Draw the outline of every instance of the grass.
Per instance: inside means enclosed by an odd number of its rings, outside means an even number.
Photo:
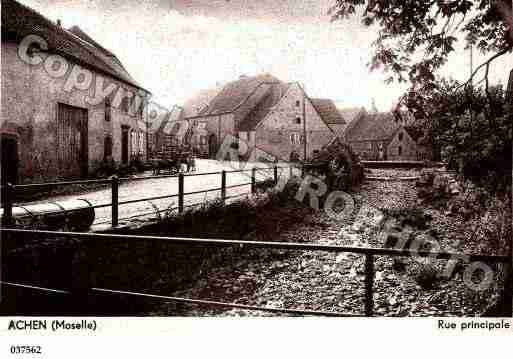
[[[219,265],[233,265],[242,258],[258,258],[252,250],[236,247],[186,246],[163,241],[133,241],[127,240],[77,241],[55,238],[44,240],[26,236],[22,238],[18,236],[2,241],[4,280],[8,280],[53,288],[66,289],[73,287],[76,279],[71,273],[76,273],[72,266],[73,260],[79,252],[85,260],[84,265],[89,286],[123,290],[129,290],[167,295],[194,284],[198,277]],[[172,210],[161,213],[159,223],[130,234],[178,236],[198,238],[253,239],[272,241],[279,239],[280,233],[295,223],[301,222],[313,210],[291,199],[298,186],[291,185],[280,192],[269,189],[251,197],[235,201],[225,205],[219,200],[207,202],[198,208],[191,208],[180,214]],[[52,296],[36,298],[25,293],[11,292],[0,308],[2,314],[44,314],[48,315],[87,314],[133,315],[151,312],[159,302],[137,300],[131,297],[95,297],[94,303],[83,306],[72,299],[57,306],[50,304],[55,300]],[[268,261],[273,260],[275,252],[269,251]]]

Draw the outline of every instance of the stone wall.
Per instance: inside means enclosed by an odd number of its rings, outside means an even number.
[[[404,128],[397,131],[393,138],[386,148],[387,154],[387,160],[408,160],[415,161],[418,159],[417,150],[417,144],[411,137]]]
[[[45,62],[38,65],[29,65],[18,56],[16,43],[2,42],[1,64],[2,68],[2,103],[1,130],[19,133],[19,141],[18,145],[20,164],[18,175],[20,181],[47,180],[62,177],[57,161],[57,111],[59,103],[86,109],[88,113],[88,166],[89,172],[93,171],[97,163],[104,158],[104,139],[108,134],[113,140],[112,156],[115,161],[121,161],[121,124],[136,129],[143,128],[140,114],[133,116],[111,106],[111,121],[105,121],[105,106],[102,102],[96,106],[86,99],[90,96],[94,98],[98,79],[103,78],[103,89],[107,88],[111,83],[128,91],[135,92],[135,88],[107,76],[93,72],[91,86],[85,90],[72,89],[68,92],[63,88],[75,65],[67,60],[69,70],[58,78],[50,76],[45,67]],[[44,60],[47,55],[37,54]],[[129,154],[132,152],[129,139]],[[56,65],[54,71],[60,68]]]
[[[220,115],[208,116],[193,119],[189,120],[192,121],[191,126],[193,126],[193,134],[191,142],[192,146],[201,152],[207,154],[209,158],[215,158],[217,151],[227,135],[231,135],[234,136],[234,117],[232,113]],[[209,146],[209,137],[215,139],[216,147],[215,153],[211,153]]]
[[[285,95],[278,104],[256,128],[256,134],[255,143],[256,147],[281,159],[288,160],[292,151],[296,151],[302,159],[304,156],[304,145],[301,140],[292,142],[291,136],[295,136],[298,140],[304,135],[303,112],[303,102],[305,98],[303,90],[297,84],[293,84],[289,89]],[[307,156],[311,156],[314,150],[319,150],[333,139],[334,134],[321,119],[310,101],[306,98],[305,108],[306,118],[307,148]]]

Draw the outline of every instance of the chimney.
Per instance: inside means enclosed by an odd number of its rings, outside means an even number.
[[[59,19],[57,19],[57,26],[60,27],[61,27],[61,20]]]

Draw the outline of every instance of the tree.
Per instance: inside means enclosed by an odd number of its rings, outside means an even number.
[[[411,87],[398,102],[398,107],[405,106],[412,111],[425,132],[427,141],[454,156],[460,156],[464,166],[492,170],[500,169],[501,164],[507,166],[503,176],[511,186],[511,127],[513,120],[513,111],[510,99],[506,99],[501,89],[490,86],[488,79],[490,64],[498,58],[513,51],[513,2],[509,0],[401,0],[336,0],[336,4],[329,10],[334,21],[357,15],[357,9],[362,8],[362,23],[367,26],[377,25],[379,31],[373,46],[375,51],[370,63],[371,70],[382,68],[389,74],[388,81],[410,82]],[[437,71],[444,65],[455,50],[455,44],[463,39],[467,47],[474,46],[484,53],[490,54],[489,58],[475,69],[468,80],[461,84],[436,77]],[[512,293],[513,271],[509,270],[508,284],[497,306],[502,308],[501,315],[512,315]],[[484,76],[476,83],[473,78],[484,70]],[[484,90],[474,88],[484,82]],[[509,244],[513,260],[513,244]]]
[[[379,29],[377,37],[373,43],[375,51],[370,63],[371,69],[383,68],[389,75],[387,81],[411,82],[413,88],[418,84],[426,85],[436,81],[435,74],[447,61],[451,53],[455,51],[454,44],[463,38],[467,46],[475,46],[484,53],[492,53],[488,60],[476,68],[472,78],[481,70],[485,68],[485,75],[483,79],[487,84],[489,65],[496,59],[511,51],[513,47],[513,21],[511,0],[478,0],[474,1],[462,0],[406,0],[402,1],[382,0],[336,0],[336,4],[329,10],[334,21],[357,15],[357,7],[364,9],[361,14],[363,24],[367,26],[377,25]]]
[[[382,68],[389,75],[387,81],[410,82],[411,88],[398,100],[397,113],[405,107],[415,116],[417,127],[425,129],[426,140],[440,152],[447,145],[439,135],[447,130],[447,126],[454,127],[453,136],[461,130],[461,135],[465,135],[467,130],[452,122],[471,122],[479,120],[473,114],[478,113],[485,117],[485,122],[488,126],[487,133],[500,131],[498,108],[504,108],[497,105],[497,90],[490,88],[488,77],[490,63],[513,50],[513,21],[511,0],[478,0],[474,1],[462,0],[406,0],[402,1],[382,0],[337,0],[330,12],[334,21],[361,14],[363,24],[367,26],[378,26],[378,34],[373,46],[375,51],[370,63],[371,70]],[[437,71],[444,65],[455,50],[455,42],[463,40],[467,46],[475,46],[484,53],[490,53],[488,60],[476,68],[468,82],[460,83],[437,76]],[[484,77],[477,83],[471,80],[484,69]],[[479,126],[470,123],[468,129],[472,135]],[[477,87],[484,82],[484,97]],[[463,151],[470,147],[459,148]]]

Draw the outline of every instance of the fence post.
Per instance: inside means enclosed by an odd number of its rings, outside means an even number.
[[[3,191],[4,191],[3,196],[3,204],[4,210],[2,220],[3,225],[7,226],[12,225],[14,221],[13,222],[12,210],[15,194],[15,190],[14,186],[10,183],[7,183],[4,188]]]
[[[251,192],[254,193],[256,192],[256,168],[254,167],[252,168],[251,177]]]
[[[372,254],[366,254],[365,261],[365,316],[369,317],[373,316],[373,305],[374,307],[373,298],[374,271],[374,259]]]
[[[274,184],[277,185],[278,183],[278,168],[275,164],[274,169]]]
[[[506,309],[505,316],[509,317],[513,317],[513,263],[507,263],[504,265],[505,271],[505,277],[504,294],[504,298]]]
[[[226,171],[224,170],[222,170],[221,175],[221,198],[223,202],[224,204],[226,200]]]
[[[111,211],[112,217],[112,227],[116,227],[118,226],[118,222],[119,196],[119,178],[115,175],[111,177],[111,203],[112,213]]]
[[[184,210],[184,177],[183,173],[179,173],[178,178],[178,189],[179,193],[178,194],[178,209],[179,213],[182,213]]]
[[[89,314],[88,309],[89,311],[94,304],[94,299],[90,292],[90,285],[89,254],[87,249],[91,243],[86,242],[77,244],[71,249],[71,276],[70,291],[73,298],[69,310],[71,310],[70,314],[77,315],[81,314],[84,315]]]

